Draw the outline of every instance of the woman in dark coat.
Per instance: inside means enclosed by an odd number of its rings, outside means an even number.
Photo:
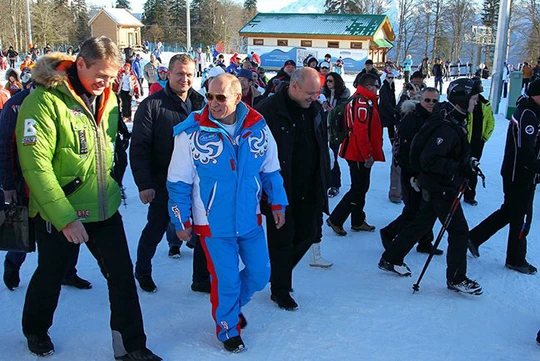
[[[334,72],[332,72],[327,75],[325,83],[321,90],[321,94],[325,96],[326,100],[322,104],[324,109],[328,114],[330,110],[348,100],[350,96],[350,92],[341,76]],[[330,183],[330,187],[328,191],[328,196],[332,198],[339,194],[339,190],[341,186],[341,173],[337,159],[338,157],[340,143],[333,143],[330,138],[330,147],[334,154],[334,166],[331,172]]]

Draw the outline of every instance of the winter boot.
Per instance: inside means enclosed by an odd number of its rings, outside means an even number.
[[[180,247],[176,245],[172,245],[169,247],[168,256],[168,257],[172,258],[177,259],[181,257]]]
[[[382,257],[381,258],[378,265],[379,269],[386,271],[391,272],[403,277],[410,277],[411,275],[411,271],[408,266],[404,263],[397,265],[398,264],[393,264],[387,261]]]
[[[230,338],[223,342],[224,347],[227,351],[235,353],[240,353],[246,351],[247,349],[240,336],[235,336],[231,338]]]
[[[537,268],[526,261],[525,260],[524,264],[518,265],[513,265],[506,263],[506,267],[513,270],[520,272],[520,273],[533,275],[537,273]]]
[[[54,346],[48,334],[38,335],[26,334],[28,348],[31,353],[37,356],[42,357],[48,356],[53,354],[55,350],[54,351]]]
[[[144,291],[149,293],[153,293],[157,292],[157,287],[153,280],[151,275],[147,275],[141,276],[136,275],[136,278],[139,283],[140,288]]]
[[[372,232],[374,231],[376,227],[368,224],[368,223],[364,221],[360,226],[351,226],[351,230],[356,231],[363,231]]]
[[[327,268],[332,267],[333,263],[325,259],[321,256],[321,252],[320,243],[314,243],[310,248],[310,266],[315,267]]]
[[[271,300],[275,302],[278,306],[280,308],[289,311],[294,311],[298,309],[298,305],[295,300],[291,297],[289,293],[286,293],[282,294],[272,294],[271,296]]]
[[[207,281],[197,282],[193,282],[191,286],[192,291],[197,292],[206,293],[210,293],[211,291],[211,283],[208,279]]]
[[[479,258],[480,256],[480,254],[477,246],[469,239],[468,242],[468,246],[469,252],[474,256],[472,257]]]
[[[469,294],[476,295],[481,295],[483,292],[482,288],[476,281],[466,278],[464,280],[458,283],[452,283],[448,281],[447,282],[447,288],[456,292]]]
[[[333,224],[330,219],[329,217],[326,221],[327,225],[332,228],[334,232],[340,236],[346,236],[347,234],[347,233],[343,228],[342,226],[338,226]]]
[[[83,279],[77,275],[74,276],[74,277],[68,280],[64,279],[62,282],[62,285],[65,285],[73,287],[79,289],[90,289],[92,288],[92,284],[88,281],[84,279]]]
[[[153,352],[146,348],[141,348],[143,349],[136,350],[128,353],[122,356],[116,357],[115,356],[115,360],[124,361],[162,361],[162,358],[161,358],[153,353]]]
[[[10,291],[14,291],[15,288],[19,287],[20,282],[19,269],[9,261],[5,259],[4,264],[4,270],[3,279],[6,286]]]

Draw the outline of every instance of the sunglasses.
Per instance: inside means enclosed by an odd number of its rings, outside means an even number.
[[[426,98],[422,100],[425,101],[427,103],[436,103],[440,100],[438,99]]]
[[[331,79],[329,79],[325,81],[328,83],[332,83],[335,81]]]
[[[391,77],[387,76],[386,79],[394,79],[394,77]]]
[[[215,99],[220,103],[222,103],[226,102],[227,98],[227,96],[222,94],[218,94],[206,93],[206,97],[208,101],[213,101],[215,97]]]

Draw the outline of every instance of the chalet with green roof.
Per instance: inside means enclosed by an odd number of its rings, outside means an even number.
[[[309,55],[316,56],[319,60],[323,60],[325,54],[329,53],[332,57],[332,63],[341,57],[344,62],[346,71],[357,71],[361,69],[368,58],[373,60],[377,65],[385,62],[387,53],[393,46],[391,41],[395,40],[395,35],[387,16],[383,15],[357,14],[321,14],[259,13],[240,30],[240,35],[248,39],[248,53],[253,51],[261,56],[262,66],[276,69],[281,67],[286,60],[294,59],[300,67],[303,60]]]

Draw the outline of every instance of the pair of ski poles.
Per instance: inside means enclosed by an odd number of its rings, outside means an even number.
[[[413,294],[417,291],[419,291],[419,285],[434,255],[434,251],[438,248],[439,245],[442,240],[444,234],[452,220],[454,215],[469,184],[469,180],[465,180],[459,187],[458,192],[454,198],[449,211],[445,220],[439,232],[435,242],[433,248],[428,257],[416,283],[412,285],[413,290]],[[479,162],[474,163],[473,161],[472,166],[477,175],[481,178],[483,187],[485,188],[485,176],[479,167]]]

